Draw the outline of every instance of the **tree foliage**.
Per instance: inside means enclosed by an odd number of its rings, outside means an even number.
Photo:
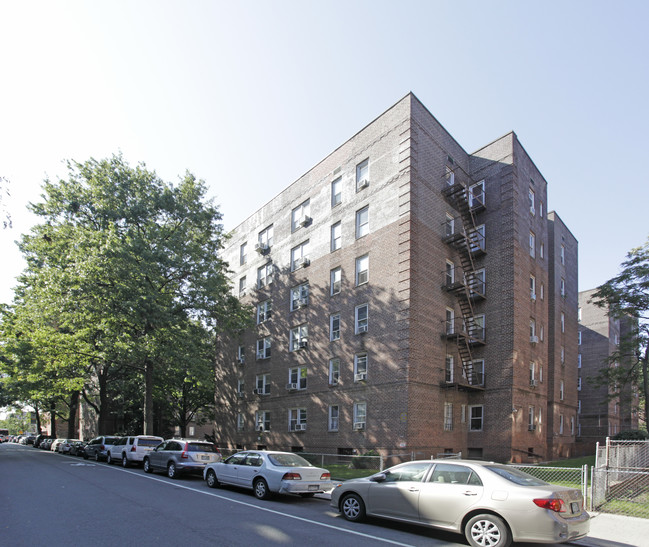
[[[615,277],[598,287],[592,298],[593,303],[608,310],[609,316],[626,322],[630,327],[625,337],[621,339],[618,349],[610,358],[621,366],[613,368],[609,367],[601,371],[600,378],[611,386],[615,392],[619,392],[620,386],[631,384],[640,388],[644,403],[644,424],[647,420],[647,405],[649,398],[649,238],[644,245],[630,251],[621,266],[621,272]]]

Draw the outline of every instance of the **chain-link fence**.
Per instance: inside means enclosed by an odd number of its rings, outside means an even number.
[[[649,518],[649,441],[615,441],[608,438],[604,446],[597,445],[596,463],[592,470],[591,482],[592,486],[590,510],[645,518]]]

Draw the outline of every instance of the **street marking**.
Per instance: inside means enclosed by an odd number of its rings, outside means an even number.
[[[403,543],[360,532],[342,528],[302,517],[297,516],[272,509],[263,507],[250,503],[229,498],[209,491],[201,490],[174,482],[173,483],[154,476],[145,475],[129,470],[107,466],[107,467],[134,475],[138,477],[162,483],[173,487],[180,488],[219,499],[236,504],[299,521],[331,529],[337,531],[366,538],[375,541],[406,547],[413,547],[411,544]]]

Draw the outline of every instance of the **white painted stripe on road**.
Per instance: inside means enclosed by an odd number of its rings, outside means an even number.
[[[108,464],[106,467],[112,469],[128,473],[138,477],[159,482],[176,488],[180,488],[220,499],[225,501],[281,516],[345,533],[362,537],[375,541],[406,547],[413,547],[412,545],[395,541],[372,535],[335,526],[268,508],[263,507],[250,503],[229,498],[213,492],[202,490],[184,485],[177,482],[170,482],[154,476],[146,475],[125,469],[112,467]]]

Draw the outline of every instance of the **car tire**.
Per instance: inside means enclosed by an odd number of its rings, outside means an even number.
[[[270,493],[267,482],[262,478],[258,478],[253,484],[253,490],[254,494],[257,499],[264,500],[269,499],[271,493]]]
[[[87,452],[86,454],[84,450],[83,456],[82,454],[84,460],[88,460],[89,458],[87,454]]]
[[[121,460],[121,464],[123,468],[128,468],[129,466],[129,462],[126,455],[124,454],[123,453]]]
[[[470,519],[466,524],[464,529],[464,533],[467,540],[472,547],[509,547],[511,544],[511,535],[507,526],[503,520],[497,516],[492,514],[478,514]]]
[[[352,493],[344,496],[340,503],[340,509],[343,516],[346,520],[353,522],[359,522],[365,518],[366,511],[364,503],[361,497],[356,494]]]
[[[108,465],[112,464],[113,462],[110,452],[109,454],[108,452],[106,461]]]
[[[210,469],[207,473],[206,478],[206,483],[208,487],[212,488],[216,488],[220,485],[219,484],[216,474],[214,471]]]
[[[95,461],[99,462],[100,460],[99,452],[97,450],[95,453]]]
[[[143,469],[145,473],[152,473],[153,471],[152,466],[151,468],[150,460],[147,458],[145,458],[143,462]]]
[[[167,471],[167,475],[170,479],[174,479],[178,477],[178,473],[175,462],[171,462],[168,464]]]

